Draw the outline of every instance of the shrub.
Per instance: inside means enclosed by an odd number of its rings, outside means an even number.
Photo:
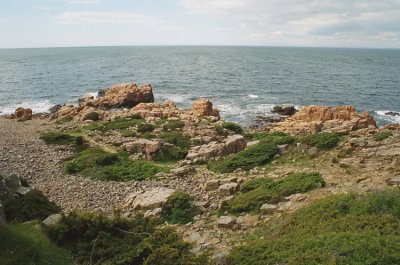
[[[162,212],[161,216],[162,220],[166,221],[173,224],[185,224],[191,222],[193,218],[197,213],[197,211],[192,204],[192,200],[189,194],[179,191],[172,194],[165,203],[162,208]]]
[[[136,135],[137,134],[133,131],[128,129],[124,129],[120,131],[121,135],[124,137],[135,137]]]
[[[249,170],[256,166],[264,165],[268,163],[273,159],[275,155],[279,153],[279,149],[275,143],[268,143],[263,142],[253,146],[247,149],[236,154],[217,161],[210,161],[208,165],[209,169],[215,172],[222,173],[227,173],[232,172],[238,168]]]
[[[138,125],[138,132],[142,133],[151,132],[155,129],[155,126],[153,124],[143,123]]]
[[[234,213],[249,212],[247,211],[258,212],[262,204],[267,203],[276,203],[282,200],[283,198],[292,194],[306,192],[317,187],[324,185],[324,181],[319,173],[293,173],[277,181],[273,181],[268,178],[264,178],[254,179],[244,183],[240,193],[236,194],[231,202],[228,203],[227,210]]]
[[[191,137],[185,136],[182,133],[174,132],[165,132],[160,135],[160,139],[164,141],[165,142],[172,144],[180,148],[188,149],[191,143],[190,138]]]
[[[228,264],[243,265],[252,264],[256,265],[281,264],[293,265],[298,264],[308,264],[312,265],[321,264],[364,264],[368,265],[377,264],[400,264],[400,244],[398,232],[400,225],[400,191],[394,190],[392,191],[385,191],[364,195],[344,195],[332,196],[321,200],[305,208],[299,210],[285,219],[276,220],[281,224],[267,226],[257,231],[257,238],[264,238],[250,241],[239,247],[234,248],[230,255]]]
[[[144,264],[164,264],[168,265],[179,264],[187,264],[200,265],[202,260],[194,254],[190,253],[190,245],[182,240],[182,237],[175,232],[172,228],[157,228],[157,220],[145,218],[139,215],[132,219],[123,218],[119,216],[109,217],[99,213],[81,213],[76,211],[66,216],[64,216],[60,223],[48,228],[47,231],[51,239],[61,246],[64,246],[74,254],[74,259],[81,264],[113,264],[128,265],[135,264],[139,265]]]
[[[99,113],[95,112],[91,112],[87,113],[84,117],[83,120],[90,120],[95,121],[99,120]]]
[[[237,134],[242,134],[244,132],[243,128],[239,125],[233,122],[224,122],[223,126],[222,127],[231,131],[235,132]]]
[[[75,137],[69,134],[61,132],[47,132],[49,133],[44,133],[40,135],[40,139],[44,140],[46,144],[52,144],[65,145],[74,144],[75,140]]]
[[[65,116],[55,122],[58,124],[60,124],[72,121],[73,119],[73,117],[69,115],[67,115]]]
[[[156,174],[167,170],[167,168],[156,165],[152,162],[137,160],[131,160],[126,153],[110,154],[99,148],[89,148],[79,153],[72,161],[71,161],[66,164],[64,168],[67,173],[79,173],[80,175],[94,178],[102,180],[127,181],[130,180],[142,180],[152,178],[154,178]]]
[[[160,151],[162,152],[157,153],[154,159],[155,161],[164,162],[173,162],[178,161],[185,158],[187,156],[188,152],[188,150],[187,149],[183,149],[176,147],[167,147],[169,148],[164,148]]]
[[[84,140],[82,136],[77,136],[75,139],[75,145],[78,146],[83,146],[84,144]]]
[[[376,133],[374,137],[376,141],[382,141],[394,135],[393,134],[391,131],[382,131],[377,133]]]
[[[311,146],[315,146],[317,148],[321,150],[327,150],[336,147],[340,140],[340,136],[336,133],[327,132],[324,132],[315,134],[307,136],[306,136],[300,139],[300,141]]]
[[[31,190],[23,196],[15,198],[7,203],[5,206],[5,211],[8,221],[17,221],[22,222],[34,220],[39,220],[41,221],[48,217],[49,215],[60,212],[61,209],[54,202],[50,202],[43,194],[43,193],[37,190]]]
[[[39,225],[35,224],[11,224],[6,227],[1,227],[0,230],[0,258],[1,264],[6,265],[29,264],[46,265],[50,264],[65,265],[70,265],[74,264],[66,251],[58,248],[51,244],[48,239],[42,231]]]
[[[137,126],[143,123],[143,119],[139,118],[136,117],[138,116],[133,116],[134,118],[129,117],[116,119],[117,120],[107,122],[92,124],[84,127],[84,129],[92,131],[94,130],[98,130],[104,132],[112,130],[121,130],[131,128],[129,127]]]
[[[185,124],[184,121],[180,120],[168,120],[167,122],[163,124],[163,129],[166,131],[172,131],[177,129],[180,128],[184,127]]]
[[[153,139],[157,137],[153,134],[148,132],[143,134],[142,133],[141,138],[148,139]]]

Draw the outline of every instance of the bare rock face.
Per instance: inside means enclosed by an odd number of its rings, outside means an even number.
[[[123,208],[142,209],[153,209],[161,207],[175,191],[174,189],[165,188],[161,187],[157,187],[139,194],[135,193],[131,194],[124,200],[123,204]]]
[[[210,116],[218,116],[219,118],[219,112],[217,109],[213,109],[213,105],[212,102],[207,99],[201,99],[193,102],[192,105],[193,116],[197,117]]]
[[[153,160],[155,155],[160,151],[162,146],[160,141],[143,139],[139,139],[134,142],[130,143],[127,143],[125,146],[126,151],[130,154],[136,154],[140,157],[141,156],[145,156],[142,158],[144,158],[148,160]]]
[[[319,106],[315,106],[311,106],[303,107],[295,114],[282,122],[272,125],[271,131],[283,131],[292,134],[299,135],[317,133],[323,131],[329,131],[347,134],[352,131],[364,128],[376,128],[376,123],[372,115],[366,112],[362,113],[356,112],[354,106],[341,106],[337,107]]]
[[[18,121],[22,121],[31,120],[32,118],[32,109],[28,108],[24,108],[20,107],[15,110],[15,112],[9,117],[12,119],[17,119]]]
[[[208,144],[199,146],[195,146],[190,149],[186,159],[193,162],[206,161],[211,158],[216,156],[232,154],[239,152],[245,149],[247,145],[245,138],[241,135],[234,135],[227,137],[224,141],[220,143],[216,142],[212,142]]]
[[[141,103],[150,103],[154,102],[154,97],[152,92],[152,88],[150,84],[139,86],[135,83],[127,83],[125,84],[119,84],[109,88],[100,91],[97,98],[89,97],[85,98],[80,101],[80,105],[84,105],[98,108],[102,109],[123,108],[131,108]]]

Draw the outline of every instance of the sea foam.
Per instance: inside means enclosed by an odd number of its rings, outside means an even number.
[[[14,113],[15,109],[19,107],[27,108],[31,108],[34,114],[35,113],[41,113],[48,112],[50,108],[56,105],[52,103],[48,100],[42,100],[40,101],[29,101],[1,106],[0,107],[0,115],[8,115]]]

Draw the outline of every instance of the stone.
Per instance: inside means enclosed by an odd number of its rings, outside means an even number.
[[[4,206],[1,200],[0,201],[0,227],[6,225],[7,223],[7,221],[5,213]]]
[[[227,183],[222,185],[218,187],[219,194],[221,197],[225,197],[231,195],[237,191],[239,187],[239,185],[240,184],[231,182],[232,183]]]
[[[61,221],[62,217],[63,218],[62,214],[56,213],[58,214],[53,214],[49,216],[41,222],[43,223],[43,224],[47,226],[51,226],[56,224]]]
[[[231,228],[235,225],[236,221],[236,218],[231,216],[222,216],[218,219],[217,223],[218,227],[223,228]]]
[[[243,216],[239,216],[236,221],[241,227],[246,228],[255,227],[259,222],[259,216],[257,215],[253,215],[247,214]]]
[[[19,176],[15,174],[12,174],[4,178],[5,184],[5,185],[10,191],[14,191],[18,190],[21,186],[21,180]]]
[[[16,193],[23,196],[25,195],[33,189],[30,187],[26,187],[23,186],[19,187],[16,191]]]
[[[185,177],[191,174],[195,173],[195,168],[189,165],[185,165],[177,168],[171,169],[170,172],[171,173],[175,176],[180,177]]]
[[[144,209],[153,209],[161,207],[176,190],[167,188],[157,187],[146,191],[142,193],[134,193],[127,196],[123,203],[123,208]]]
[[[139,139],[134,142],[129,143],[125,144],[125,150],[130,154],[132,154],[143,155],[145,159],[149,160],[153,160],[155,155],[160,151],[162,146],[160,141],[156,140]]]
[[[400,116],[400,113],[399,112],[395,112],[389,111],[391,112],[385,112],[385,115],[392,116]]]
[[[197,117],[210,116],[214,116],[219,117],[219,111],[215,109],[213,109],[213,105],[212,102],[207,99],[202,99],[194,101],[193,100],[192,106],[193,116]]]
[[[363,147],[367,146],[368,142],[367,141],[364,137],[361,137],[357,138],[351,138],[349,141],[350,146],[353,147]]]
[[[32,109],[28,108],[24,108],[21,107],[17,108],[13,114],[11,114],[10,118],[13,119],[17,119],[18,121],[22,121],[31,120],[32,118]]]
[[[302,143],[297,143],[296,147],[297,151],[297,152],[302,153],[303,153],[307,152],[310,148],[310,146],[306,144]]]
[[[162,208],[160,206],[159,208],[151,209],[147,210],[144,214],[145,219],[146,218],[151,217],[158,217],[160,216],[162,212]]]
[[[213,180],[208,180],[204,185],[204,189],[207,191],[213,191],[218,189],[219,185],[219,180],[217,179],[211,179]]]
[[[390,179],[386,182],[390,185],[400,185],[400,177],[395,177]]]
[[[265,203],[267,204],[263,204],[260,209],[261,213],[266,214],[273,214],[278,208],[278,206],[273,204],[271,204]]]
[[[276,105],[278,106],[274,106],[271,112],[274,113],[281,115],[287,116],[291,116],[295,114],[297,110],[296,109],[293,105]]]
[[[6,182],[4,178],[0,175],[0,202],[1,200],[4,204],[13,199],[13,192],[6,186]]]
[[[230,196],[228,196],[224,198],[219,202],[218,209],[220,210],[222,209],[229,204],[229,202],[233,200],[234,196],[232,195]]]

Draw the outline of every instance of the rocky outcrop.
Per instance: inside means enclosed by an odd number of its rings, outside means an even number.
[[[18,121],[22,121],[31,120],[32,118],[32,109],[28,108],[24,108],[21,107],[17,108],[13,114],[11,114],[10,118],[13,119],[17,119]]]
[[[219,143],[214,141],[208,144],[199,146],[195,146],[190,149],[186,159],[190,161],[195,163],[197,162],[206,161],[213,157],[231,154],[237,153],[245,149],[247,145],[245,138],[241,135],[232,135],[223,140],[223,142]]]
[[[174,189],[165,188],[161,187],[157,187],[146,191],[142,193],[133,193],[127,196],[123,203],[123,208],[128,208],[136,210],[137,209],[153,209],[161,207],[175,191]]]
[[[367,112],[360,113],[355,110],[354,106],[341,106],[337,107],[319,106],[308,106],[302,108],[295,114],[284,121],[276,124],[271,124],[271,131],[281,131],[296,135],[300,135],[317,133],[323,131],[329,131],[347,134],[352,131],[364,128],[376,128],[376,123],[373,117]]]
[[[297,110],[296,109],[293,105],[276,105],[278,106],[274,106],[271,112],[277,114],[285,116],[291,116],[295,114]]]
[[[212,116],[219,117],[219,112],[217,109],[213,109],[213,105],[212,102],[207,99],[201,99],[193,102],[192,105],[193,116],[197,117]]]
[[[138,159],[139,158],[143,158],[149,160],[153,160],[156,154],[161,151],[162,145],[160,141],[156,140],[139,139],[134,142],[128,143],[125,146],[126,151],[130,154],[136,155]]]

